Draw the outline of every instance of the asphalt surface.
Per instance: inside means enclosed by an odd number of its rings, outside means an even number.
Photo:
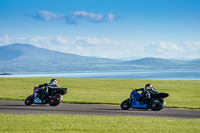
[[[23,101],[14,101],[0,100],[0,113],[13,114],[70,114],[91,115],[95,115],[116,116],[141,116],[162,117],[172,118],[193,119],[200,119],[200,110],[189,110],[170,108],[165,108],[159,111],[154,111],[141,109],[137,109],[121,110],[120,106],[105,105],[93,104],[76,104],[62,103],[57,106],[50,106],[47,104],[34,104],[30,106],[26,106]]]

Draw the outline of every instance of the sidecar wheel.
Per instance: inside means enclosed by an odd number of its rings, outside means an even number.
[[[29,105],[33,104],[34,98],[34,97],[35,96],[31,95],[27,97],[25,101],[25,105]]]
[[[52,99],[49,100],[48,104],[51,106],[57,106],[59,103],[60,105],[60,103],[62,99],[62,95],[60,94],[55,94]]]
[[[130,103],[129,99],[126,100],[121,103],[121,109],[124,110],[128,110],[131,106],[131,101]]]

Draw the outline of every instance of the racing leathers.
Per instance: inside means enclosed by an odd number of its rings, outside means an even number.
[[[157,88],[151,87],[147,88],[149,89],[145,88],[136,89],[136,91],[142,91],[143,99],[144,100],[148,101],[154,96],[157,94],[159,94],[159,92],[155,89]]]
[[[40,87],[38,88],[41,88],[41,99],[44,99],[48,97],[49,93],[51,90],[51,89],[58,88],[59,88],[59,85],[58,84],[54,84],[46,83],[38,86]]]

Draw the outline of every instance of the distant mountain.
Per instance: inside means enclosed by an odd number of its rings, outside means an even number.
[[[141,66],[145,66],[150,68],[154,67],[152,68],[172,68],[170,67],[177,68],[178,66],[178,64],[182,61],[167,59],[163,59],[159,58],[147,57],[149,58],[145,58],[131,61],[127,61],[126,63],[128,64]]]
[[[125,57],[123,58],[118,58],[118,60],[127,61],[136,60],[141,58],[135,57]]]
[[[70,54],[54,51],[42,48],[39,48],[32,45],[26,44],[10,44],[12,45],[2,46],[0,48],[0,61],[1,63],[0,68],[0,72],[47,72],[51,71],[55,72],[62,71],[77,71],[104,70],[109,70],[113,68],[118,67],[117,64],[121,63],[122,61],[115,60],[103,58],[89,57],[79,56],[81,55]]]
[[[192,60],[183,61],[183,60],[167,59],[156,58],[150,57],[146,57],[148,58],[137,59],[139,60],[126,61],[125,63],[130,65],[134,65],[140,67],[142,67],[147,66],[144,68],[148,69],[146,68],[153,69],[200,69],[200,59]]]
[[[200,59],[183,61],[183,60],[162,59],[158,58],[145,58],[136,60],[128,61],[115,60],[111,59],[92,57],[88,57],[72,54],[59,52],[42,48],[39,48],[32,45],[26,44],[21,44],[15,43],[17,44],[13,44],[5,46],[0,46],[0,72],[4,73],[5,72],[55,72],[78,71],[95,71],[118,70],[127,70],[150,69],[200,69]]]

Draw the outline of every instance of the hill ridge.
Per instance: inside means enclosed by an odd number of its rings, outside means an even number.
[[[24,44],[17,43],[4,46],[0,46],[0,61],[1,63],[0,68],[0,72],[47,72],[51,71],[55,72],[74,71],[97,71],[120,70],[127,70],[150,69],[148,70],[157,69],[200,69],[200,59],[188,60],[187,61],[172,59],[165,59],[152,57],[148,57],[140,59],[128,61],[124,61],[105,58],[95,57],[90,57],[73,54],[60,52],[59,51],[49,50],[44,48],[40,48],[29,44]]]

